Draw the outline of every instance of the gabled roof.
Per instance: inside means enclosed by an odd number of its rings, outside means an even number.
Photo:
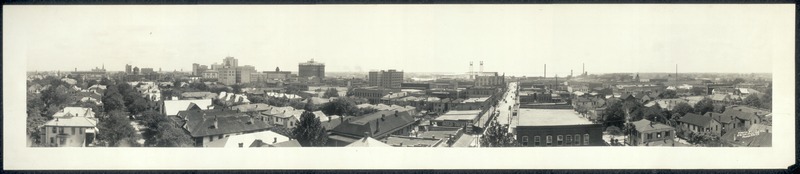
[[[240,112],[261,112],[269,110],[272,106],[262,103],[256,103],[252,104],[244,104],[231,107],[232,110],[236,110]]]
[[[278,134],[272,131],[264,131],[260,132],[250,133],[238,135],[232,135],[228,137],[211,142],[207,143],[207,147],[216,147],[235,148],[239,148],[239,143],[241,143],[243,147],[241,148],[247,148],[251,145],[257,141],[259,141],[263,144],[270,145],[283,142],[291,140],[288,137]]]
[[[370,137],[364,137],[344,147],[394,147],[374,139]]]
[[[176,115],[181,111],[185,110],[189,108],[191,104],[195,104],[196,105],[201,109],[207,109],[208,106],[212,105],[212,100],[210,99],[196,99],[192,100],[164,100],[163,102],[163,106],[165,115]]]
[[[723,113],[708,112],[703,116],[708,117],[710,117],[715,120],[721,123],[733,123],[734,121],[733,117],[730,115],[723,114]]]
[[[354,137],[363,137],[366,131],[374,137],[382,137],[396,131],[401,128],[413,124],[416,120],[406,111],[401,112],[389,111],[379,111],[379,112],[352,118],[345,121],[331,131],[334,133]]]
[[[240,113],[230,110],[225,111],[215,110],[193,110],[191,111],[182,111],[177,115],[185,120],[186,120],[185,127],[192,137],[201,137],[211,135],[218,135],[243,132],[249,132],[253,131],[266,130],[271,127],[264,122],[256,119],[244,113]],[[217,127],[213,126],[215,121],[217,121]]]
[[[722,113],[728,115],[732,115],[737,118],[745,120],[759,120],[760,118],[754,113],[749,113],[741,111],[740,111],[737,109],[727,109]]]
[[[710,96],[711,100],[718,101],[723,101],[727,99],[730,99],[729,95],[725,94],[713,94]]]
[[[661,131],[668,130],[674,130],[674,128],[670,126],[661,123],[653,122],[649,120],[645,119],[644,119],[631,123],[634,124],[635,128],[638,132]]]
[[[49,121],[44,124],[46,126],[51,126],[70,127],[96,127],[97,121],[95,118],[81,117],[58,117]]]
[[[270,145],[270,147],[302,147],[298,140],[294,139],[291,140],[282,142],[281,142],[274,144]]]
[[[93,112],[91,108],[75,107],[65,107],[60,111],[54,114],[53,117],[87,117],[91,118],[95,117],[95,113]]]
[[[686,123],[698,126],[702,126],[705,127],[709,125],[711,121],[715,121],[710,117],[707,117],[699,115],[692,113],[688,113],[686,114],[677,121],[681,122]]]

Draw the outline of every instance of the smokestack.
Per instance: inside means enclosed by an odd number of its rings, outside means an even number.
[[[546,80],[546,64],[544,64],[544,76],[543,76]]]
[[[472,79],[474,74],[473,69],[473,63],[471,60],[469,64],[470,65],[469,68],[469,74],[468,74],[470,79]]]
[[[582,63],[582,74],[585,74],[585,63]]]
[[[480,61],[480,72],[482,75],[483,71],[483,61]]]

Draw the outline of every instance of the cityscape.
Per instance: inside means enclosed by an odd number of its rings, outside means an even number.
[[[56,71],[35,71],[27,73],[27,134],[29,147],[192,147],[215,148],[298,147],[443,147],[466,148],[509,147],[599,146],[733,147],[771,147],[771,101],[772,77],[770,73],[681,73],[677,64],[673,73],[617,73],[591,74],[584,69],[592,67],[584,64],[578,72],[560,76],[547,74],[547,65],[543,63],[541,76],[507,76],[504,72],[484,70],[492,61],[464,61],[464,73],[415,73],[394,69],[359,72],[326,73],[325,63],[311,59],[297,63],[297,68],[266,67],[267,71],[256,71],[256,66],[239,64],[239,59],[228,55],[217,62],[191,63],[191,71],[171,71],[125,64],[124,71],[107,71],[104,64],[90,70]]]
[[[20,44],[8,44],[10,57],[25,63],[6,63],[24,69],[26,96],[26,149],[91,148],[137,147],[141,149],[259,148],[282,147],[313,149],[308,147],[462,148],[529,149],[595,149],[582,147],[650,147],[708,149],[726,147],[773,147],[773,95],[773,82],[783,83],[781,61],[791,55],[794,18],[772,19],[791,13],[768,8],[677,6],[630,8],[611,8],[604,6],[444,6],[435,8],[427,6],[288,6],[225,7],[127,6],[96,8],[69,5],[50,12],[44,7],[26,7],[14,12],[27,20],[7,20],[9,40]]]

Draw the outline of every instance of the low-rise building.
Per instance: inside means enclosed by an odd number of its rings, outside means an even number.
[[[717,121],[710,117],[703,116],[692,113],[687,113],[678,120],[679,125],[685,130],[688,130],[695,133],[711,133],[718,136],[721,135],[722,125]]]
[[[399,135],[408,136],[413,128],[416,121],[408,112],[390,111],[380,111],[378,112],[357,117],[353,117],[343,121],[341,124],[332,130],[328,142],[328,146],[342,146],[347,145],[365,136],[365,132],[369,134],[368,136],[380,140],[384,139],[392,135]]]
[[[256,132],[266,131],[270,129],[270,125],[266,124],[263,120],[259,120],[245,113],[241,113],[234,110],[203,110],[191,109],[193,110],[180,111],[177,115],[179,119],[177,124],[186,130],[195,142],[195,146],[202,147],[207,147],[209,143],[234,135],[238,135]]]
[[[177,115],[181,111],[189,110],[195,108],[201,110],[211,109],[212,103],[212,99],[194,99],[192,100],[164,100],[161,106],[161,110],[163,115],[168,116],[172,116]]]
[[[56,147],[82,147],[89,146],[94,143],[95,138],[99,132],[97,125],[98,121],[95,117],[94,113],[91,108],[71,107],[67,107],[53,115],[53,119],[45,123],[42,128],[43,136],[41,142],[47,146]]]
[[[515,117],[511,124],[511,128],[516,136],[517,140],[522,146],[531,147],[558,146],[605,146],[606,144],[602,138],[603,124],[596,124],[586,119],[570,109],[520,109],[519,116]]]
[[[632,123],[635,129],[630,136],[631,140],[630,144],[636,146],[645,146],[668,145],[673,141],[676,133],[675,128],[664,124],[651,121],[646,119],[643,119]]]

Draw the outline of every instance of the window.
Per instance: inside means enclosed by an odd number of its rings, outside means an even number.
[[[528,137],[527,136],[523,136],[521,139],[522,144],[523,146],[527,146],[528,144]]]
[[[64,134],[64,128],[63,127],[59,127],[58,133],[60,134]]]
[[[223,135],[220,135],[219,134],[218,139],[222,139],[223,137]]]
[[[575,134],[574,136],[575,140],[574,141],[574,145],[580,145],[580,139],[581,139],[579,134]]]
[[[209,136],[209,142],[213,142],[214,138],[213,136]]]
[[[662,136],[661,132],[658,132],[656,138],[662,138]]]
[[[552,146],[552,136],[548,135],[547,137],[546,135],[546,146]]]
[[[84,128],[79,128],[79,133],[82,134],[84,133]]]
[[[665,137],[670,137],[670,132],[672,131],[666,131],[664,134]]]
[[[589,145],[589,134],[584,134],[583,137],[583,141],[584,145]]]
[[[57,127],[51,127],[52,129],[52,133],[57,133]],[[53,142],[52,140],[51,142]]]
[[[566,140],[565,145],[567,146],[571,145],[572,141],[572,136],[570,135],[566,135]]]
[[[652,133],[648,133],[647,132],[646,137],[647,140],[654,139],[652,137]]]
[[[71,134],[74,135],[75,133],[75,129],[73,126],[71,129]]]
[[[533,142],[534,140],[534,146],[541,146],[540,141],[540,136],[535,136]]]
[[[238,143],[239,148],[243,148],[243,143]]]
[[[50,143],[55,143],[55,138],[54,137],[50,137]],[[55,129],[56,128],[52,129],[55,130]],[[55,131],[54,130],[54,132],[55,132]]]
[[[557,138],[557,145],[559,146],[563,145],[563,137],[562,135],[558,135]]]

